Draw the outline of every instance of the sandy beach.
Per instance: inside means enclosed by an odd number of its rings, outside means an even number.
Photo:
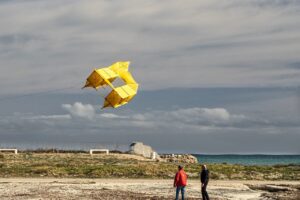
[[[22,200],[27,199],[103,199],[107,200],[114,199],[174,199],[174,190],[171,179],[74,179],[34,178],[2,178],[0,181],[0,199],[18,199]],[[232,180],[226,181],[219,181],[211,180],[208,189],[211,199],[225,200],[244,200],[267,199],[300,199],[299,188],[300,190],[300,181],[236,181]],[[200,199],[200,183],[196,180],[189,180],[188,185],[186,190],[188,199]]]

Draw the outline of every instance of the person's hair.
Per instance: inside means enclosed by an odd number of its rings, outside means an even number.
[[[178,169],[180,170],[184,168],[183,167],[182,165],[178,165]]]

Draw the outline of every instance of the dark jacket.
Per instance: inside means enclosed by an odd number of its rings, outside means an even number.
[[[209,170],[202,170],[200,175],[201,181],[201,183],[208,183],[209,179]]]

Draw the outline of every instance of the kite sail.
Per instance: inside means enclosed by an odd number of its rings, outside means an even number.
[[[84,87],[83,88],[87,87],[91,87],[97,90],[101,87],[109,87],[113,90],[105,97],[104,103],[102,108],[112,107],[116,108],[123,105],[128,103],[137,94],[138,86],[137,82],[134,79],[131,74],[128,70],[130,62],[117,62],[112,65],[104,68],[94,69],[94,70],[87,79]],[[119,77],[125,84],[121,86],[115,87],[112,83]]]

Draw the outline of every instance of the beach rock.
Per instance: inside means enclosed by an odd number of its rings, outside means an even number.
[[[260,185],[259,190],[268,191],[261,196],[265,199],[287,200],[299,200],[300,198],[300,189],[299,191],[300,185],[298,184],[282,184],[274,185],[267,184],[265,185]]]
[[[164,160],[168,162],[183,163],[198,163],[198,161],[196,157],[192,155],[188,154],[164,154],[159,156],[161,157],[163,161]]]
[[[271,192],[282,192],[296,190],[289,187],[283,186],[273,185],[269,185],[263,184],[265,185],[248,185],[249,187],[250,188],[254,190],[261,190]]]

